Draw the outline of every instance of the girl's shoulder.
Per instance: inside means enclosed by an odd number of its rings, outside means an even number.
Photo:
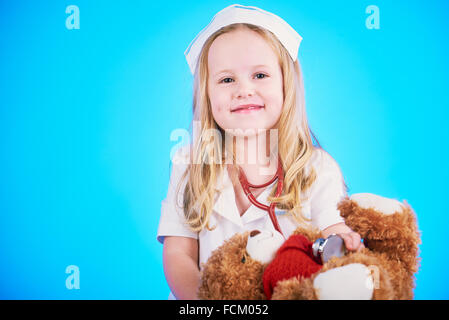
[[[317,174],[328,172],[340,171],[340,168],[338,164],[335,160],[328,152],[323,149],[319,147],[313,146],[313,150],[312,155],[308,161],[306,166],[308,171],[313,166]]]

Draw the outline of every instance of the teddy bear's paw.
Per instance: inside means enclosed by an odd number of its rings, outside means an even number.
[[[357,263],[353,263],[344,266],[331,269],[317,275],[313,281],[316,294],[319,300],[368,300],[372,299],[374,286],[373,280],[370,269],[363,264]]]

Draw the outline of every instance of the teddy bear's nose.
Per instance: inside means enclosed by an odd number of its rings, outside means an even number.
[[[258,230],[254,230],[250,232],[250,237],[253,237],[260,233],[262,233]]]

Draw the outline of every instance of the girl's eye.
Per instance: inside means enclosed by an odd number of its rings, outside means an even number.
[[[263,79],[267,77],[268,76],[262,73],[258,73],[257,72],[256,77],[259,79]],[[229,82],[224,80],[231,79],[232,81],[232,78],[227,77],[229,78],[225,78],[219,82],[222,83],[231,83]],[[259,75],[262,75],[263,77],[257,77]]]
[[[225,81],[225,80],[230,79],[232,78],[226,78],[222,80],[219,82],[230,83]]]

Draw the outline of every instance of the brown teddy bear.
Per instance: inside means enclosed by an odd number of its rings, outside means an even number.
[[[198,293],[199,299],[273,299],[277,300],[298,299],[413,299],[414,276],[419,267],[418,246],[421,242],[414,211],[407,203],[367,193],[360,193],[345,198],[338,204],[338,208],[347,225],[364,239],[365,248],[358,252],[351,252],[339,257],[334,257],[318,266],[314,260],[307,264],[309,270],[292,275],[291,270],[298,269],[298,261],[291,261],[292,268],[287,273],[285,266],[285,256],[288,264],[295,256],[296,246],[287,244],[288,241],[296,241],[300,247],[309,240],[310,244],[322,236],[319,231],[310,227],[298,227],[287,241],[282,240],[273,233],[271,238],[263,231],[253,231],[234,235],[212,253],[207,262],[201,268],[201,282]],[[303,254],[299,259],[301,263],[310,258]],[[275,263],[283,258],[283,264]]]

